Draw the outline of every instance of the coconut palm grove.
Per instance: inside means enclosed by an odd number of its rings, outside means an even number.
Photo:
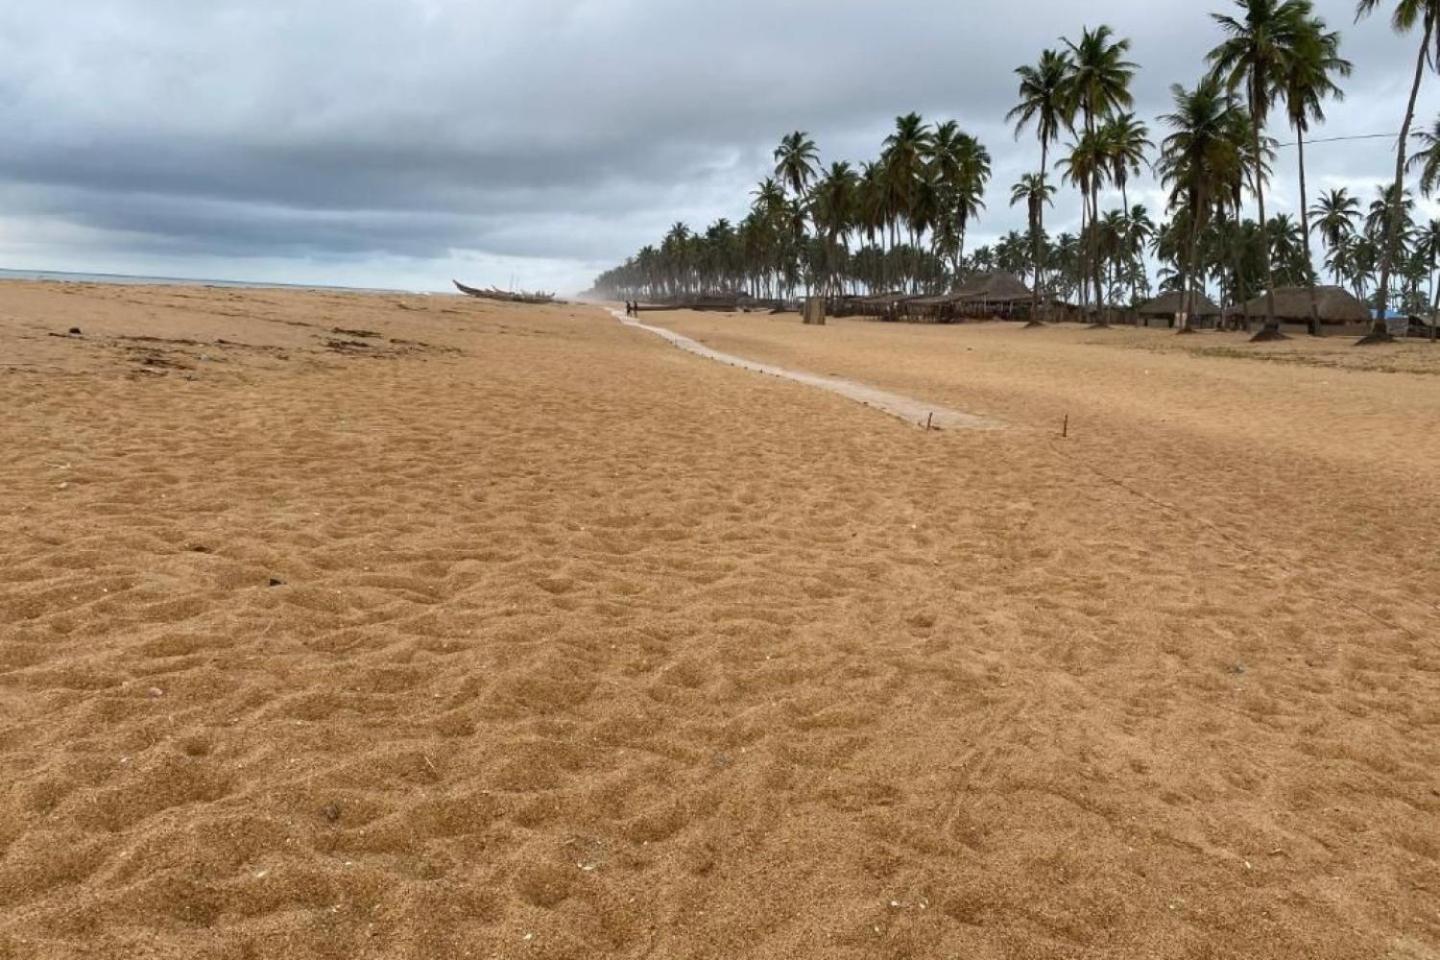
[[[720,219],[701,231],[677,222],[662,239],[598,278],[594,291],[600,297],[670,302],[715,295],[784,300],[806,295],[944,294],[978,272],[1006,271],[1026,280],[1037,303],[1066,303],[1102,319],[1160,293],[1213,294],[1225,305],[1259,300],[1257,340],[1279,336],[1273,295],[1276,288],[1310,288],[1323,285],[1341,286],[1383,315],[1387,309],[1432,316],[1439,305],[1440,220],[1416,221],[1415,192],[1431,198],[1440,187],[1440,119],[1415,132],[1415,105],[1426,75],[1440,66],[1440,0],[1359,0],[1355,16],[1388,15],[1395,30],[1417,39],[1414,75],[1394,151],[1394,176],[1363,197],[1339,188],[1307,196],[1305,147],[1353,70],[1343,54],[1343,35],[1316,15],[1310,0],[1237,0],[1232,13],[1212,13],[1217,39],[1198,78],[1171,86],[1172,107],[1152,123],[1136,115],[1131,88],[1140,66],[1130,59],[1130,42],[1108,25],[1085,29],[1015,70],[1019,90],[1008,120],[1036,145],[1036,167],[1005,190],[994,190],[989,151],[956,121],[901,115],[872,161],[822,163],[819,146],[802,130],[783,137],[774,153],[774,172],[754,189],[742,220]],[[967,234],[992,202],[1024,209],[1028,226],[986,246],[967,247]],[[1283,156],[1283,162],[1299,164],[1300,216],[1266,214],[1266,186]],[[1054,234],[1046,226],[1046,212],[1061,189],[1078,191],[1082,212],[1078,231]],[[1128,184],[1145,169],[1154,170],[1169,197],[1163,212],[1129,202]],[[1369,340],[1388,339],[1379,320]]]

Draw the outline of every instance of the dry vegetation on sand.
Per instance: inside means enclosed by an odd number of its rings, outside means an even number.
[[[4,285],[0,309],[0,946],[0,958],[845,958],[1436,957],[1440,936],[1440,612],[1435,601],[1439,377],[1336,368],[1308,343],[1264,348],[1282,364],[1209,354],[1224,338],[1006,327],[916,328],[844,323],[805,330],[790,318],[659,317],[722,350],[861,380],[1006,422],[1006,430],[924,433],[836,396],[704,361],[588,308],[511,306],[450,298]],[[1434,370],[1429,356],[1389,347],[1361,363]]]

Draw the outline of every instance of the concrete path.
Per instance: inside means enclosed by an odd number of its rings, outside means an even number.
[[[625,315],[623,311],[611,309],[610,313],[623,324],[659,336],[684,350],[706,358],[755,372],[784,378],[813,387],[832,392],[886,413],[917,426],[923,427],[928,424],[937,429],[997,429],[1003,426],[999,422],[841,378],[793,370],[717,351],[681,334],[665,328],[646,324]]]

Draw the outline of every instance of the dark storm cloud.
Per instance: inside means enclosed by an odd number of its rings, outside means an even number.
[[[996,162],[987,215],[973,230],[977,242],[1022,224],[1006,203],[1009,183],[1037,162],[1029,139],[1015,140],[1003,119],[1014,95],[1013,68],[1086,25],[1107,22],[1135,42],[1137,111],[1151,120],[1166,109],[1171,82],[1192,83],[1215,36],[1204,5],[1188,0],[1093,0],[1081,10],[1069,0],[1018,0],[1004,5],[933,0],[686,3],[675,0],[533,0],[527,3],[448,0],[210,0],[68,0],[63,9],[15,3],[0,14],[0,184],[11,237],[59,222],[86,232],[85,256],[94,259],[109,235],[118,250],[177,265],[190,255],[233,261],[243,275],[245,258],[305,258],[310,264],[401,257],[410,265],[390,282],[434,283],[428,263],[481,255],[534,259],[578,289],[594,264],[620,259],[675,221],[739,216],[778,136],[798,127],[816,136],[826,160],[871,158],[896,114],[914,109],[934,118],[953,117],[988,142]],[[1394,131],[1398,126],[1413,56],[1412,40],[1393,37],[1382,17],[1353,28],[1350,0],[1321,0],[1317,7],[1344,35],[1357,71],[1325,134]],[[1385,176],[1386,143],[1317,145],[1311,156],[1315,183],[1373,184]],[[1078,204],[1063,195],[1054,220],[1073,218]],[[1133,193],[1153,207],[1161,198],[1142,182]],[[1276,184],[1278,206],[1291,191],[1285,174]],[[64,242],[52,241],[49,256],[66,257]],[[1423,119],[1438,101],[1427,93]]]

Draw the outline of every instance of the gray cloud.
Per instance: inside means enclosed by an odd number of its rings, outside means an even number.
[[[492,271],[474,280],[498,282],[517,269],[549,285],[579,290],[597,267],[619,260],[681,218],[698,226],[718,216],[739,217],[779,135],[800,127],[816,136],[826,160],[872,157],[895,115],[910,110],[957,120],[987,141],[996,160],[988,212],[973,232],[977,243],[1023,225],[1007,204],[1008,184],[1037,162],[1031,142],[1014,139],[1003,119],[1014,95],[1013,68],[1084,25],[1106,22],[1134,40],[1139,113],[1152,119],[1167,108],[1170,83],[1192,83],[1215,36],[1206,5],[1187,0],[1091,0],[1082,18],[1069,0],[1018,0],[1004,5],[905,0],[883,5],[857,0],[736,1],[711,6],[670,0],[531,0],[525,4],[460,0],[209,0],[68,0],[62,15],[37,4],[12,4],[0,14],[0,119],[0,264],[65,269],[147,269],[171,274],[221,270],[232,276],[320,281],[364,274],[385,285],[438,287],[456,270]],[[1316,7],[1344,36],[1357,73],[1321,136],[1398,130],[1416,39],[1394,37],[1383,16],[1353,27],[1351,0],[1321,0]],[[1376,142],[1317,144],[1310,154],[1314,188],[1345,183],[1369,190],[1386,176],[1388,144]],[[1279,210],[1296,202],[1287,154],[1275,190]],[[1063,195],[1052,220],[1058,227],[1078,217],[1078,203]],[[1429,80],[1421,119],[1440,109],[1440,78]],[[1149,183],[1132,192],[1153,206],[1162,200]]]

